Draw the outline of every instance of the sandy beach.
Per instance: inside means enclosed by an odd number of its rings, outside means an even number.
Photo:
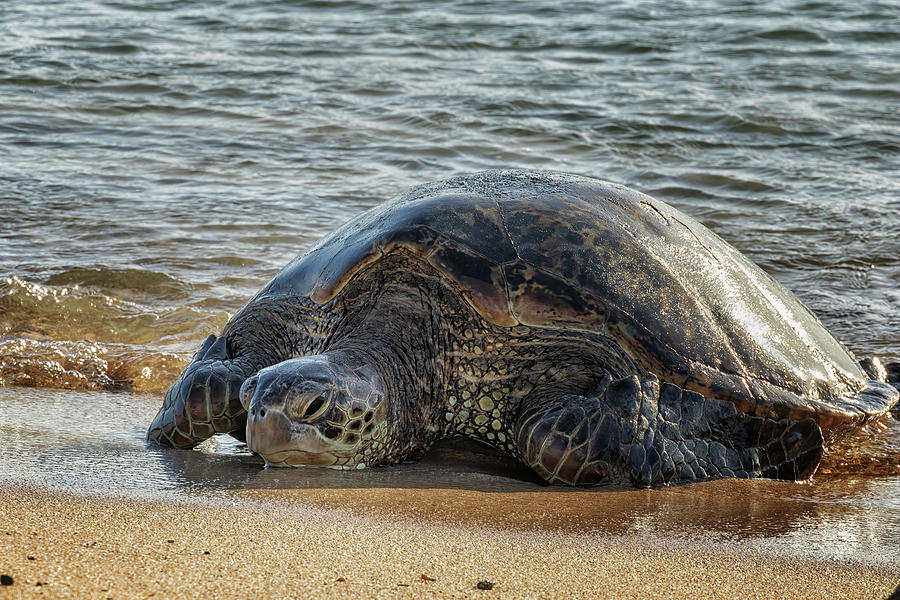
[[[900,584],[898,498],[893,477],[863,477],[853,473],[822,475],[812,486],[772,481],[724,480],[652,490],[581,489],[541,486],[527,468],[484,447],[460,442],[441,443],[420,462],[351,472],[314,469],[267,469],[236,442],[221,437],[195,451],[175,451],[144,443],[144,427],[123,428],[122,423],[146,423],[156,408],[157,397],[121,394],[110,404],[91,393],[0,388],[0,574],[12,577],[12,585],[0,587],[0,598],[309,598],[837,598],[884,599]],[[476,588],[484,580],[495,584],[489,591]]]
[[[690,544],[681,547],[664,542],[542,528],[541,522],[513,524],[514,516],[494,526],[469,517],[451,524],[450,515],[470,516],[473,504],[498,500],[487,493],[429,490],[414,491],[373,489],[225,493],[217,496],[172,501],[120,499],[8,486],[0,490],[0,570],[14,579],[12,585],[0,587],[1,598],[147,598],[151,597],[382,598],[406,597],[491,598],[886,598],[900,582],[900,569],[800,559]],[[477,589],[484,580],[494,584],[491,590]]]

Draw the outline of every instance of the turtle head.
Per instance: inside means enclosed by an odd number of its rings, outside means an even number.
[[[242,384],[239,399],[248,413],[246,434],[248,447],[272,466],[324,466],[344,468],[362,468],[377,458],[380,438],[384,436],[386,411],[383,395],[377,385],[380,379],[363,366],[339,364],[326,354],[291,359],[263,369]]]

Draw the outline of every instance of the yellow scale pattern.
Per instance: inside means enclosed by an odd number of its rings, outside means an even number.
[[[546,371],[550,364],[537,358],[541,355],[540,348],[551,340],[541,340],[532,328],[522,326],[501,329],[483,322],[479,328],[471,320],[460,324],[449,354],[453,367],[446,389],[447,398],[444,416],[444,437],[463,436],[477,440],[515,456],[519,456],[515,431],[522,399],[538,384],[546,380]]]

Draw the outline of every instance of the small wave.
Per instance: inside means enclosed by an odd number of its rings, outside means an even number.
[[[181,283],[161,274],[144,279],[145,275],[128,271],[100,272],[89,269],[76,269],[54,275],[48,280],[62,285],[43,284],[13,276],[0,281],[0,335],[60,340],[84,340],[109,343],[150,344],[163,341],[165,345],[176,343],[186,344],[222,328],[230,315],[219,307],[188,302]],[[83,285],[75,281],[94,285]]]
[[[755,37],[763,40],[793,42],[808,43],[828,43],[829,41],[824,35],[818,32],[807,29],[781,28],[756,33]]]
[[[760,193],[778,191],[776,188],[761,181],[745,179],[729,174],[720,174],[709,172],[689,172],[682,175],[682,179],[689,183],[708,188],[719,188],[730,189],[743,192]]]
[[[26,338],[0,339],[0,385],[81,390],[126,390],[156,392],[163,391],[176,379],[188,362],[188,357],[173,353],[158,351],[148,347],[119,344],[107,344],[85,341],[45,341]]]
[[[47,286],[61,286],[94,287],[109,291],[118,291],[125,290],[143,292],[151,292],[155,295],[161,295],[170,296],[183,294],[188,286],[179,280],[163,273],[142,269],[120,269],[75,267],[51,275],[46,281]]]
[[[126,43],[121,43],[106,44],[94,45],[80,45],[77,49],[84,51],[103,54],[121,55],[134,54],[141,52],[142,48],[133,44]]]

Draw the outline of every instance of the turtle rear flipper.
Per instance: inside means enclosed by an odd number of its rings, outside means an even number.
[[[190,448],[217,433],[231,433],[239,435],[246,422],[246,412],[240,402],[239,391],[247,373],[242,361],[229,358],[225,338],[209,335],[180,378],[169,388],[161,408],[148,429],[147,439],[175,448]]]
[[[883,363],[876,357],[868,357],[859,361],[861,368],[875,383],[883,382],[900,391],[900,362]],[[900,402],[896,402],[896,395],[884,394],[884,385],[880,391],[870,380],[868,392],[874,387],[875,391],[873,404],[875,408],[871,411],[877,415],[879,408],[884,405],[885,399],[888,403],[880,412],[889,409],[895,416],[900,417]],[[873,398],[873,394],[868,393],[867,398]]]
[[[823,452],[823,440],[820,428],[814,420],[773,420],[737,412],[733,404],[660,382],[652,375],[640,381],[636,375],[613,381],[607,376],[590,397],[566,395],[552,406],[524,412],[518,427],[518,445],[523,459],[548,482],[581,485],[609,483],[646,487],[728,477],[803,480],[810,478],[817,468]]]
[[[899,390],[900,390],[900,362],[893,362],[885,365],[886,375],[887,382],[889,383]]]
[[[893,362],[885,365],[887,377],[887,382],[899,391],[900,391],[900,362]],[[900,401],[892,407],[891,412],[895,417],[900,418]]]

